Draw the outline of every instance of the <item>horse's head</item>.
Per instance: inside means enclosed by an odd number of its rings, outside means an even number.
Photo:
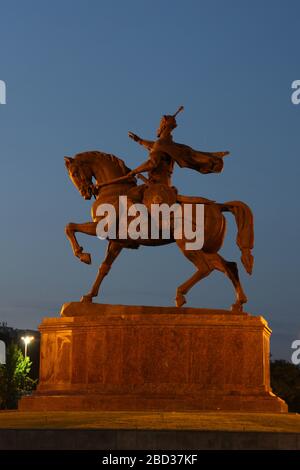
[[[98,151],[89,151],[76,154],[74,158],[70,157],[65,157],[65,163],[71,180],[80,193],[85,199],[89,199],[93,196],[97,197],[99,193],[98,188],[104,183],[126,175],[131,171],[125,164],[123,160],[113,155]],[[136,181],[131,178],[130,185],[136,185]]]
[[[85,200],[90,200],[93,194],[93,190],[92,173],[87,166],[81,161],[79,161],[75,158],[69,157],[65,157],[65,164],[69,174],[70,179],[83,197]]]

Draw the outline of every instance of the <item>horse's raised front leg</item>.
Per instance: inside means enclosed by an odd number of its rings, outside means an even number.
[[[97,297],[101,283],[104,278],[108,273],[114,261],[118,256],[122,250],[122,246],[118,243],[114,241],[109,241],[109,242],[104,260],[99,268],[97,276],[95,281],[90,292],[82,297],[81,300],[83,302],[92,302],[93,297]]]
[[[65,232],[67,237],[70,241],[74,256],[78,257],[81,261],[87,264],[91,264],[91,254],[83,252],[83,247],[80,246],[76,238],[75,233],[78,232],[86,234],[92,236],[96,236],[96,232],[97,222],[88,222],[79,224],[75,223],[70,223],[66,225]]]

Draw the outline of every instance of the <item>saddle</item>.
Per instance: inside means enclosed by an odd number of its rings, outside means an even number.
[[[173,186],[171,187],[165,184],[157,183],[147,184],[141,185],[131,189],[128,193],[128,197],[135,203],[143,203],[147,208],[150,213],[151,209],[151,204],[166,204],[170,206],[176,203],[183,204],[181,203],[194,204],[213,204],[216,202],[207,198],[199,197],[182,195],[178,194],[177,188]]]

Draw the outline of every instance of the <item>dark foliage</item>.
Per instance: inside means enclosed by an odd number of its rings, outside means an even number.
[[[30,371],[31,365],[30,359],[28,357],[24,358],[22,352],[16,344],[11,343],[7,349],[6,364],[0,365],[0,409],[13,409],[17,408],[17,403],[21,396],[31,392],[37,382],[33,380],[28,376]]]
[[[284,360],[276,360],[271,362],[271,385],[274,393],[280,397],[285,400],[288,405],[290,412],[300,412],[300,367]]]

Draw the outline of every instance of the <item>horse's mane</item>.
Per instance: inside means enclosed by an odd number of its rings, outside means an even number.
[[[103,152],[97,151],[86,151],[88,152],[84,152],[76,154],[74,158],[77,162],[82,163],[87,163],[91,161],[92,159],[99,160],[102,164],[106,161],[115,165],[121,169],[122,175],[125,175],[131,171],[125,164],[123,160],[119,158],[112,154],[108,154]]]

